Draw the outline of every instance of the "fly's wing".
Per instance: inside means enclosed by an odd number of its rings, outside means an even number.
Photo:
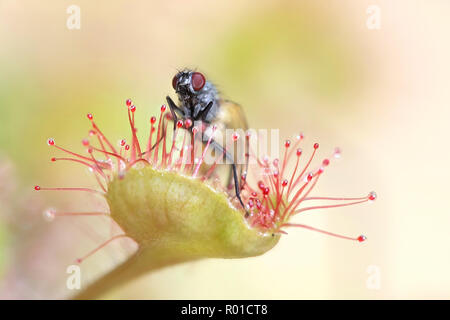
[[[243,171],[247,171],[248,160],[246,156],[248,152],[248,142],[245,136],[248,129],[248,123],[242,107],[234,102],[223,100],[220,104],[220,109],[213,123],[212,124],[217,126],[217,132],[214,136],[218,138],[218,141],[230,155],[237,167],[237,172],[241,178]],[[232,135],[235,131],[239,134],[239,138],[237,142],[232,141]],[[230,171],[228,181],[228,187],[232,182],[232,176]]]
[[[213,123],[219,123],[223,124],[226,128],[231,129],[241,129],[245,132],[248,128],[247,120],[244,112],[241,106],[233,102],[226,100],[220,101],[220,106],[219,111]]]

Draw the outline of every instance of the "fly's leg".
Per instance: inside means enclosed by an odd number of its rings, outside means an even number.
[[[210,110],[212,107],[214,102],[212,101],[210,101],[206,107],[201,111],[198,114],[195,118],[198,119],[202,118],[201,119],[202,121],[206,121],[206,119]]]
[[[214,140],[212,138],[210,144],[217,150],[224,155],[225,158],[232,162],[231,165],[233,174],[235,191],[236,196],[238,199],[242,207],[246,212],[245,217],[248,217],[249,214],[246,209],[242,199],[240,195],[240,190],[239,181],[237,176],[237,172],[236,165],[230,154],[218,143]]]
[[[232,166],[234,181],[235,190],[236,196],[238,199],[243,209],[246,211],[245,215],[246,219],[249,215],[249,214],[246,209],[242,199],[240,195],[240,190],[239,181],[237,175],[237,171],[235,163],[232,163],[231,166]]]
[[[242,171],[241,174],[241,181],[240,185],[241,189],[245,186],[247,179],[246,180],[248,171],[250,148],[249,145],[249,138],[248,140],[246,136],[245,141],[245,145],[244,154],[245,168],[243,171],[243,172],[245,175],[245,179],[242,179]],[[244,167],[243,165],[241,168],[241,172]]]
[[[166,99],[169,106],[170,111],[172,115],[173,121],[174,122],[173,131],[177,130],[176,129],[176,125],[178,120],[177,113],[182,119],[185,116],[183,110],[179,108],[169,96],[167,96]]]
[[[237,171],[239,174],[240,180],[240,184],[239,182],[240,189],[243,189],[246,183],[246,178],[248,169],[249,161],[249,140],[245,138],[244,155],[244,163],[236,164]],[[227,185],[225,186],[229,187],[231,185],[231,181],[233,178],[233,174],[232,169],[230,166],[230,171],[228,176]],[[238,161],[242,160],[243,159],[238,156]],[[236,152],[238,152],[240,148],[237,148]]]

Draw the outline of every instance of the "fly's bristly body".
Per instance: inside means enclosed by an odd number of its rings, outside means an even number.
[[[239,172],[241,176],[247,164],[237,163],[238,155],[232,156],[224,145],[211,138],[211,128],[214,128],[216,134],[220,132],[220,136],[226,139],[226,129],[233,129],[247,131],[248,127],[246,118],[241,106],[231,101],[222,99],[215,85],[206,79],[202,73],[187,69],[178,72],[173,78],[172,84],[179,101],[179,106],[168,96],[166,98],[168,104],[174,121],[174,129],[176,123],[180,119],[187,123],[191,123],[202,122],[203,143],[210,140],[214,150],[223,155],[231,165],[232,172],[229,181],[233,175],[236,195],[243,208],[244,206],[240,196],[240,183],[237,172]]]

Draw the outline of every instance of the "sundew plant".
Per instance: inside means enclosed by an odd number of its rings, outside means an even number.
[[[88,138],[81,140],[87,152],[81,155],[61,146],[52,137],[47,140],[48,145],[62,155],[50,159],[54,162],[66,161],[87,167],[95,177],[99,188],[34,186],[36,191],[52,191],[87,192],[99,194],[107,201],[109,212],[61,212],[51,209],[44,212],[48,219],[83,216],[107,216],[119,226],[122,232],[115,235],[82,257],[76,258],[76,263],[80,263],[115,240],[125,237],[135,240],[139,249],[124,262],[89,286],[76,297],[82,299],[98,298],[110,289],[125,283],[145,273],[171,265],[206,258],[246,258],[263,254],[275,246],[288,228],[294,227],[356,242],[366,241],[365,235],[346,236],[301,223],[301,216],[313,210],[328,209],[359,204],[376,200],[375,191],[359,197],[331,197],[314,195],[314,189],[334,157],[340,157],[338,148],[331,157],[317,160],[318,142],[310,146],[303,146],[303,135],[299,134],[292,139],[284,141],[280,158],[272,159],[264,155],[258,155],[251,147],[245,151],[249,169],[243,172],[240,178],[243,207],[232,190],[224,184],[217,168],[222,165],[219,160],[211,164],[205,164],[206,152],[210,149],[212,136],[206,141],[196,138],[203,130],[188,120],[177,120],[172,131],[171,115],[163,104],[160,114],[149,119],[150,125],[147,142],[139,141],[135,124],[136,108],[128,98],[125,105],[131,130],[130,139],[113,143],[99,127],[92,114],[86,115],[91,124]],[[232,141],[236,142],[240,139],[252,139],[252,134],[243,135],[233,134]]]

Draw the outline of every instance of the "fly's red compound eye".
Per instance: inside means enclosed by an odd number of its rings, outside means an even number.
[[[172,80],[172,85],[175,90],[176,90],[177,86],[178,79],[178,75],[175,75]]]
[[[192,75],[192,86],[195,91],[197,91],[201,90],[204,86],[206,82],[206,80],[202,73],[196,72],[195,71]]]

